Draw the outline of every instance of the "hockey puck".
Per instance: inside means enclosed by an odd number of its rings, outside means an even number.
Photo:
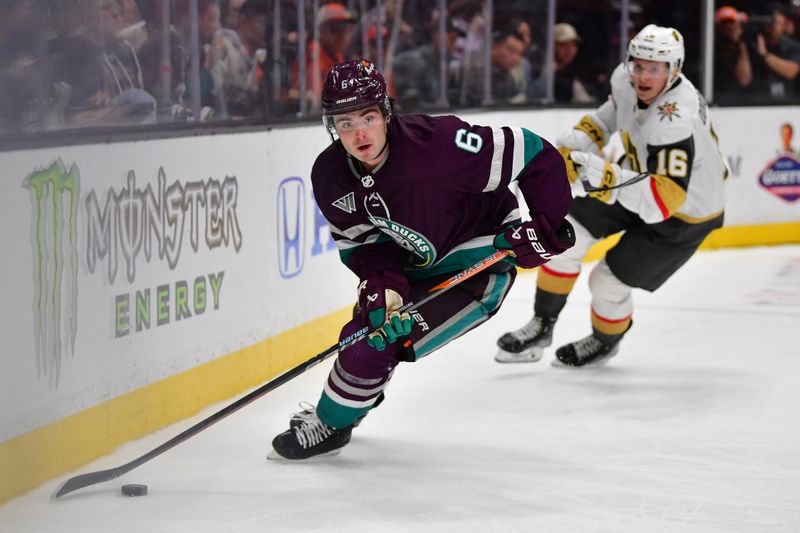
[[[141,484],[126,484],[121,487],[121,491],[123,495],[134,497],[147,495],[148,490],[147,485]]]

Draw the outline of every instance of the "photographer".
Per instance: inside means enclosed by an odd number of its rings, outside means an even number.
[[[795,97],[795,80],[800,72],[800,44],[787,34],[788,9],[780,4],[771,4],[768,8],[767,17],[753,17],[752,22],[760,25],[753,44],[756,55],[753,62],[754,78],[762,80],[766,83],[766,92],[775,100],[786,100]]]
[[[715,18],[716,25],[715,42],[714,85],[716,102],[742,103],[753,81],[753,76],[750,53],[744,38],[744,25],[748,19],[747,15],[730,6],[722,6],[716,11]]]

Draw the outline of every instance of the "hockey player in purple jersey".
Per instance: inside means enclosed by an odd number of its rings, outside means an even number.
[[[537,267],[575,244],[572,226],[564,219],[573,202],[563,158],[551,144],[524,128],[494,128],[471,125],[454,116],[393,116],[384,80],[371,62],[359,59],[334,66],[327,75],[322,93],[323,121],[333,143],[316,158],[311,177],[316,201],[329,224],[343,263],[358,277],[358,304],[354,319],[343,327],[340,338],[346,338],[367,325],[375,329],[366,340],[341,349],[317,403],[292,416],[289,429],[275,437],[270,458],[298,460],[337,452],[349,442],[353,426],[384,399],[384,391],[398,362],[418,360],[489,319],[497,312],[515,278],[514,263],[525,268]],[[499,249],[512,249],[515,259],[493,266],[408,313],[395,311],[407,301],[416,301],[432,287]],[[530,210],[531,220],[522,223],[515,195],[507,187],[516,179]]]

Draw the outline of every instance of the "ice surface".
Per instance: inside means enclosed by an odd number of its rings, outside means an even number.
[[[363,422],[341,455],[311,464],[290,464],[265,461],[271,438],[284,429],[299,400],[317,400],[330,360],[186,442],[115,481],[90,487],[53,502],[48,496],[71,475],[120,465],[150,450],[225,404],[214,406],[192,420],[161,430],[0,507],[0,532],[264,532],[268,531],[561,532],[800,532],[800,246],[700,252],[657,293],[635,292],[635,323],[617,355],[605,368],[576,370],[551,367],[552,348],[538,364],[502,365],[493,362],[495,338],[529,319],[535,275],[521,275],[497,318],[417,364],[401,364],[387,392],[387,401]],[[587,334],[589,327],[587,277],[582,275],[557,326],[554,347]],[[119,490],[124,483],[147,483],[149,496],[126,499]]]

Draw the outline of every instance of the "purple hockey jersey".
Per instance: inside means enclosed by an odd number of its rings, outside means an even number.
[[[388,127],[389,151],[383,162],[370,172],[365,172],[357,160],[349,156],[338,141],[322,152],[314,163],[311,178],[316,201],[328,222],[342,260],[361,279],[366,273],[387,270],[402,271],[412,280],[463,269],[494,252],[493,239],[507,225],[521,219],[516,198],[508,187],[515,178],[532,214],[543,214],[553,228],[557,228],[571,207],[572,197],[562,157],[551,144],[524,128],[473,126],[454,116],[409,115],[392,117]]]

